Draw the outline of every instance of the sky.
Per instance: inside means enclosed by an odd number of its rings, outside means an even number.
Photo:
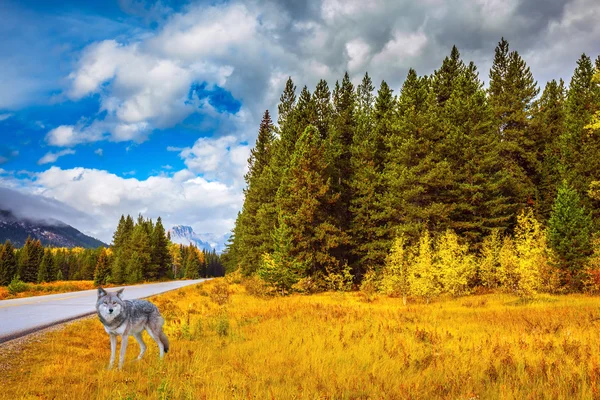
[[[0,0],[0,202],[0,206],[31,218],[55,217],[108,244],[121,214],[161,216],[165,226],[190,225],[196,232],[221,237],[231,230],[243,202],[244,173],[264,110],[269,109],[275,121],[278,99],[289,76],[299,89],[306,84],[311,92],[320,78],[328,80],[330,88],[347,71],[356,85],[367,70],[377,86],[384,79],[397,93],[410,67],[420,74],[432,74],[455,44],[464,60],[476,62],[482,81],[487,82],[496,44],[504,36],[527,62],[541,87],[549,80],[563,78],[568,84],[577,60],[583,52],[595,59],[600,53],[600,3],[595,0],[419,0],[309,0],[305,1],[267,0],[232,1],[74,0]]]

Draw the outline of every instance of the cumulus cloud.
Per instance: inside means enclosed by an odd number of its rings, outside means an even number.
[[[53,167],[45,171],[37,174],[30,189],[46,198],[56,200],[81,213],[91,216],[95,220],[95,224],[85,223],[75,226],[93,234],[105,241],[109,242],[121,214],[130,214],[134,216],[141,213],[150,218],[162,217],[165,226],[180,224],[192,225],[197,232],[207,232],[223,235],[232,228],[237,210],[241,207],[242,195],[239,191],[220,182],[210,181],[187,170],[181,170],[170,176],[153,176],[143,180],[121,177],[103,170],[81,168],[65,169]]]
[[[49,152],[44,155],[39,161],[38,159],[38,165],[44,165],[42,164],[52,163],[56,162],[58,158],[63,156],[66,155],[70,155],[75,154],[75,151],[70,149],[66,149],[58,152]]]

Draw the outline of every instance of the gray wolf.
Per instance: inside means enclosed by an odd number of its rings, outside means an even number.
[[[110,338],[111,348],[111,355],[109,369],[113,367],[116,353],[117,336],[121,336],[121,345],[118,369],[123,367],[129,336],[134,336],[140,346],[140,352],[138,356],[138,361],[145,354],[146,346],[142,337],[143,330],[147,331],[150,336],[158,345],[161,359],[169,349],[169,341],[162,329],[164,320],[156,306],[148,301],[144,300],[122,300],[123,289],[113,292],[108,292],[99,286],[96,307],[98,316]]]

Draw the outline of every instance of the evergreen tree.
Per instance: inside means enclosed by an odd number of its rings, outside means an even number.
[[[339,260],[334,255],[338,247],[346,243],[347,239],[336,224],[335,218],[328,211],[334,206],[339,196],[332,193],[330,179],[327,175],[327,165],[325,159],[325,145],[316,127],[309,126],[298,140],[290,167],[285,176],[279,189],[276,202],[279,206],[280,220],[290,228],[286,234],[291,236],[291,247],[289,256],[294,258],[309,276],[318,272],[329,273],[337,270],[340,266]],[[285,242],[289,239],[279,239]]]
[[[290,76],[286,82],[285,88],[280,98],[280,103],[278,106],[278,124],[280,128],[287,123],[289,119],[294,109],[296,100],[296,94],[295,96],[296,87],[292,80]]]
[[[311,122],[318,130],[322,139],[326,139],[329,135],[333,111],[331,101],[331,93],[327,83],[325,80],[321,79],[317,85],[312,97],[312,103],[314,106],[314,118]],[[301,94],[301,101],[302,99],[302,92]]]
[[[45,249],[43,257],[38,270],[37,282],[39,283],[48,282],[56,279],[56,275],[51,279],[52,272],[54,269],[54,262],[52,254],[50,249]]]
[[[371,116],[368,125],[364,125],[365,131],[355,136],[352,148],[352,167],[353,171],[350,189],[353,195],[350,206],[352,218],[351,230],[352,250],[355,257],[353,265],[354,275],[361,276],[369,268],[380,269],[383,265],[391,244],[393,233],[388,222],[389,215],[382,210],[381,198],[387,187],[386,183],[383,178],[383,171],[386,164],[387,154],[387,145],[390,141],[394,131],[394,101],[391,90],[384,80],[378,92],[373,111],[368,111]],[[366,81],[362,84],[370,88],[370,82]]]
[[[23,282],[37,282],[38,272],[38,268],[40,264],[38,261],[38,250],[37,252],[35,241],[28,237],[26,241],[24,246],[20,252],[18,268],[18,274]]]
[[[171,276],[170,259],[168,246],[168,242],[162,222],[161,217],[158,217],[152,233],[151,242],[151,248],[152,246],[150,266],[153,266],[154,274],[154,278],[165,278]]]
[[[266,182],[262,175],[271,173],[268,169],[272,154],[272,146],[275,138],[274,133],[274,127],[267,109],[264,114],[261,124],[255,148],[251,152],[248,162],[249,170],[245,177],[247,184],[245,191],[245,199],[241,214],[239,215],[235,238],[237,242],[239,258],[238,262],[242,269],[242,273],[249,275],[256,271],[260,263],[261,254],[268,252],[272,249],[270,218],[271,213],[266,214],[258,212],[267,204],[271,204],[270,209],[274,207],[275,188],[270,184],[270,178]]]
[[[557,263],[559,268],[570,275],[572,288],[577,290],[581,288],[584,268],[586,260],[592,253],[592,245],[591,241],[592,231],[592,223],[591,216],[584,209],[577,191],[569,187],[565,180],[558,190],[558,194],[553,206],[551,216],[548,222],[548,239],[550,246],[558,257]]]
[[[567,165],[563,152],[566,144],[562,142],[567,138],[563,135],[565,128],[565,88],[562,79],[558,82],[554,80],[547,82],[540,99],[536,102],[533,123],[540,134],[536,135],[542,142],[536,146],[543,149],[540,160],[541,168],[540,180],[538,184],[539,196],[539,213],[544,222],[549,218],[554,200],[556,196],[561,177],[565,177]]]
[[[127,263],[126,270],[126,282],[131,284],[132,283],[137,283],[143,281],[144,264],[146,261],[137,251],[133,251]]]
[[[107,253],[106,249],[103,248],[99,256],[94,273],[94,285],[102,285],[107,283],[110,278],[111,267],[109,257]]]
[[[495,51],[495,57],[490,72],[489,101],[495,114],[496,124],[500,141],[500,148],[506,170],[511,172],[513,176],[513,182],[518,185],[515,197],[511,199],[514,209],[519,209],[529,204],[535,204],[537,197],[536,187],[539,181],[540,165],[539,166],[540,153],[544,150],[537,147],[541,141],[536,136],[536,130],[531,128],[533,102],[539,91],[530,69],[516,51],[509,52],[509,44],[503,37]]]
[[[600,222],[599,202],[586,196],[591,184],[598,179],[597,171],[600,170],[600,135],[589,133],[593,132],[586,128],[593,119],[594,114],[600,109],[600,87],[593,82],[594,69],[591,59],[584,54],[579,59],[568,89],[566,101],[565,133],[566,137],[563,141],[564,157],[566,161],[565,172],[565,178],[572,187],[581,195],[584,205],[593,212],[593,217],[597,226]]]
[[[0,286],[5,286],[9,284],[13,278],[17,273],[17,258],[15,253],[15,249],[12,244],[8,239],[0,248]]]
[[[124,250],[118,250],[114,255],[113,260],[111,266],[111,270],[110,274],[111,278],[111,282],[117,284],[121,284],[125,282],[127,278],[126,272],[127,270],[127,260],[124,254]]]
[[[143,220],[142,220],[141,224],[138,220],[138,224],[134,227],[130,243],[132,258],[134,252],[137,253],[137,259],[134,264],[135,268],[135,275],[139,271],[141,271],[141,279],[146,280],[152,279],[155,277],[149,270],[151,260],[150,256],[151,252],[151,245],[150,238],[147,232],[147,226]],[[134,275],[127,274],[130,278]]]

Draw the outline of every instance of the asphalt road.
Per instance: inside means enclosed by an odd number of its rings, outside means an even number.
[[[0,301],[0,343],[20,337],[44,328],[95,313],[95,306],[97,298],[97,289],[83,291],[25,298],[5,300]],[[131,286],[126,286],[123,295],[125,299],[136,299],[143,298],[205,281],[206,279],[195,280],[173,281]],[[122,287],[108,288],[107,291],[116,291]]]

